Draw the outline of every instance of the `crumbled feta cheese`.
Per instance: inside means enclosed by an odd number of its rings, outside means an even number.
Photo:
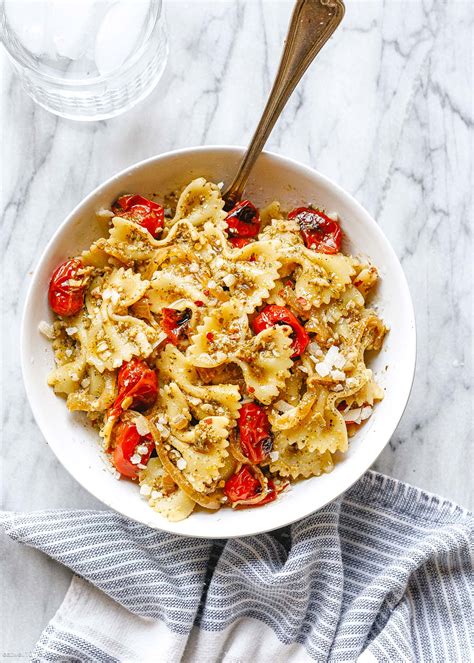
[[[73,353],[73,352],[72,348],[66,348],[65,353],[67,357],[71,357]]]
[[[330,371],[330,369],[328,365],[324,362],[318,362],[315,367],[317,372],[321,377],[325,377],[329,375]]]
[[[279,458],[279,452],[277,451],[271,451],[269,454],[270,459],[272,462],[276,462]]]
[[[189,265],[189,272],[193,273],[197,273],[199,270],[199,266],[195,263],[193,263]]]
[[[48,324],[46,321],[41,321],[38,326],[38,330],[46,337],[51,340],[55,338],[55,335],[53,325]]]
[[[183,458],[179,458],[177,462],[177,468],[182,471],[183,470],[186,468],[187,464],[186,460]]]
[[[151,498],[154,499],[158,499],[162,497],[163,495],[161,491],[152,490],[151,494]]]
[[[216,288],[217,284],[214,280],[212,280],[212,279],[208,281],[207,285],[209,289],[213,289]]]
[[[346,383],[347,387],[352,387],[356,385],[357,383],[357,379],[353,377],[349,377],[346,379]]]
[[[135,452],[140,455],[143,455],[148,453],[148,447],[145,445],[139,445],[135,448]],[[139,432],[138,430],[138,426],[137,429],[138,433]]]
[[[160,424],[167,424],[168,422],[167,418],[165,415],[161,414],[157,416],[157,422]]]
[[[67,327],[65,330],[67,334],[71,336],[72,335],[78,332],[78,328],[74,326],[70,327]]]
[[[217,269],[221,269],[225,264],[225,262],[220,256],[216,258],[214,262],[214,267]]]
[[[346,362],[345,358],[343,354],[339,352],[338,356],[334,359],[333,364],[333,366],[337,369],[342,369],[344,366]]]
[[[222,189],[224,185],[224,182],[222,181],[218,183],[217,186],[220,189]]]
[[[345,378],[345,374],[343,371],[337,370],[332,370],[330,374],[331,378],[334,380],[344,380]]]
[[[90,384],[90,379],[87,377],[81,381],[81,388],[82,386],[85,390]]]
[[[75,373],[71,373],[71,378],[74,382],[78,382],[79,380],[79,376]]]
[[[136,429],[138,433],[140,436],[144,436],[150,433],[150,429],[149,428],[147,419],[144,417],[137,417],[136,421],[135,422]],[[139,453],[146,453],[147,449],[146,447],[144,451],[139,451]]]
[[[325,357],[325,361],[332,366],[333,365],[336,358],[338,357],[339,353],[339,348],[336,346],[332,345],[328,350]]]
[[[136,453],[131,456],[130,461],[132,464],[137,465],[141,462],[141,456],[138,454]]]
[[[137,467],[140,469],[146,469],[146,465],[145,465],[141,463],[140,463],[136,465],[138,466]]]
[[[143,483],[140,487],[140,494],[145,496],[149,496],[151,494],[152,490],[151,486],[145,483]]]
[[[236,280],[236,277],[232,274],[227,274],[223,279],[223,281],[227,287],[231,287],[235,284]]]
[[[339,383],[333,386],[332,391],[337,392],[339,392],[343,390],[344,388],[342,384]]]

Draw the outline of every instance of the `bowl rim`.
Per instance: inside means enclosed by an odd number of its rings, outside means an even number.
[[[243,154],[245,147],[233,145],[203,145],[167,151],[136,162],[116,173],[100,184],[82,199],[61,222],[47,243],[35,265],[24,301],[20,326],[20,354],[22,378],[30,407],[37,425],[44,439],[62,466],[90,495],[115,512],[151,528],[183,536],[212,539],[250,536],[272,531],[292,524],[320,510],[351,488],[373,464],[385,448],[396,430],[409,402],[415,376],[417,355],[417,337],[416,320],[412,298],[404,270],[391,244],[380,227],[372,216],[353,196],[332,180],[315,169],[294,159],[266,150],[261,154],[275,161],[279,167],[290,166],[305,172],[309,177],[319,181],[321,185],[333,191],[337,196],[356,209],[357,214],[367,219],[395,263],[399,268],[397,278],[403,285],[405,303],[409,317],[409,326],[412,332],[405,350],[410,353],[409,369],[404,372],[408,387],[403,404],[398,415],[392,422],[391,430],[383,443],[367,449],[364,460],[350,478],[345,480],[343,487],[329,492],[328,498],[316,508],[303,504],[295,517],[282,509],[280,514],[287,514],[275,525],[273,521],[266,527],[260,528],[240,526],[236,532],[228,531],[220,521],[218,534],[210,531],[192,533],[178,532],[180,522],[172,523],[163,518],[163,524],[150,523],[132,515],[119,506],[111,504],[95,492],[93,485],[87,485],[67,466],[60,460],[55,447],[50,443],[41,423],[41,418],[38,414],[40,406],[27,378],[30,367],[26,350],[27,340],[31,331],[27,325],[27,318],[40,268],[47,257],[57,238],[83,207],[116,181],[144,167],[172,157],[186,156],[192,153],[209,152],[234,153],[237,157]],[[246,511],[242,509],[242,521]]]

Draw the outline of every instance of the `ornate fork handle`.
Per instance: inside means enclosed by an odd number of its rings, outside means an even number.
[[[255,162],[263,148],[274,125],[295,88],[304,73],[341,22],[345,11],[343,0],[298,0],[293,12],[278,72],[260,121],[232,182],[224,193],[227,209],[233,207],[241,198],[243,190]]]

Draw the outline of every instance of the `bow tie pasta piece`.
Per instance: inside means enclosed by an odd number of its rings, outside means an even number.
[[[140,300],[145,294],[149,286],[149,281],[142,279],[140,275],[129,269],[122,268],[114,269],[103,276],[93,280],[91,287],[86,297],[86,306],[89,314],[94,315],[103,302],[109,302],[113,310],[123,310],[131,306]]]
[[[202,386],[187,385],[182,385],[183,390],[188,394],[188,403],[194,417],[201,419],[210,416],[217,416],[226,415],[234,426],[239,415],[240,403],[240,392],[237,385],[225,384]]]
[[[194,226],[202,226],[208,221],[212,221],[216,226],[225,228],[224,220],[227,214],[223,211],[224,203],[222,199],[220,190],[215,184],[208,182],[203,178],[197,178],[190,183],[183,191],[180,196],[178,201],[174,218],[169,223],[170,227],[174,225],[180,220],[185,219]]]
[[[234,423],[237,418],[240,405],[240,394],[239,387],[234,384],[201,385],[198,372],[189,360],[176,347],[168,344],[160,354],[158,360],[160,368],[160,376],[163,381],[175,381],[179,387],[186,400],[186,407],[196,419],[202,419],[211,416],[227,416]]]
[[[56,394],[68,395],[78,390],[86,372],[86,353],[88,333],[87,328],[89,324],[86,314],[82,312],[65,322],[56,323],[59,328],[59,334],[53,342],[56,366],[50,373],[47,380],[48,385],[52,386]]]
[[[156,346],[162,340],[159,332],[154,328],[138,318],[128,315],[121,315],[114,313],[111,306],[104,302],[100,308],[100,315],[93,319],[88,330],[86,351],[87,363],[95,367],[99,372],[116,369],[133,357],[148,357]]]
[[[208,298],[203,293],[202,286],[193,274],[183,275],[173,268],[169,267],[155,273],[150,285],[147,295],[150,303],[150,307],[153,313],[159,314],[163,308],[169,307],[176,308],[172,305],[181,302],[180,310],[184,307],[196,308],[195,301],[201,301],[205,302]]]
[[[176,436],[170,436],[170,445],[174,448],[169,452],[169,457],[193,488],[200,493],[208,493],[214,491],[217,483],[221,478],[221,471],[229,454],[228,448],[229,444],[229,419],[225,417],[208,417],[189,430]]]
[[[237,301],[245,312],[250,313],[255,311],[269,295],[270,291],[274,288],[275,282],[278,278],[278,271],[281,266],[277,256],[281,246],[278,241],[269,241],[263,242],[257,241],[235,251],[226,267],[228,272],[222,279],[228,286],[230,297]]]
[[[320,455],[327,451],[333,453],[337,451],[346,452],[348,444],[347,430],[344,419],[328,398],[328,391],[322,389],[307,416],[296,422],[294,426],[279,432],[278,435],[281,439],[285,438],[288,445],[301,449],[307,449],[310,453],[317,451]]]
[[[241,367],[249,393],[263,404],[269,404],[283,387],[290,374],[290,369],[293,364],[291,357],[293,352],[291,335],[291,328],[285,325],[272,327],[261,332],[250,340],[240,349],[235,352],[232,360]]]
[[[70,411],[101,412],[105,412],[113,403],[117,395],[116,376],[114,372],[109,371],[105,371],[101,374],[93,366],[87,366],[85,377],[80,381],[81,388],[69,394],[67,401],[67,406]]]
[[[304,449],[299,449],[294,446],[288,445],[285,435],[282,433],[275,436],[273,448],[278,454],[277,460],[271,462],[269,467],[270,471],[279,475],[283,478],[289,478],[295,480],[299,478],[308,478],[312,476],[319,476],[323,473],[328,473],[332,471],[334,464],[331,453],[327,451],[322,454]]]
[[[291,248],[285,247],[279,256],[283,267],[280,273],[284,277],[290,277],[294,282],[293,288],[295,300],[301,303],[302,308],[308,311],[313,307],[319,307],[324,304],[328,304],[333,298],[338,298],[351,282],[351,278],[355,273],[352,263],[352,259],[341,254],[327,255],[311,251],[303,247]]]
[[[141,470],[139,474],[140,493],[147,499],[150,506],[156,511],[162,515],[171,522],[177,522],[186,518],[191,514],[196,504],[165,472],[159,458],[154,458],[150,459],[145,469]]]
[[[253,242],[239,249],[230,249],[228,243],[221,230],[210,224],[206,224],[203,234],[207,240],[207,249],[203,254],[209,265],[213,282],[224,287],[224,292],[219,296],[236,301],[248,313],[253,312],[268,296],[278,278],[278,271],[282,265],[277,258],[281,247],[280,242],[276,240],[259,241]]]
[[[187,358],[194,366],[208,368],[218,366],[230,360],[233,355],[242,347],[249,334],[249,325],[247,315],[235,301],[228,301],[205,318],[203,324],[197,328],[197,332],[191,339],[191,344],[187,350]]]
[[[107,239],[102,238],[96,241],[93,246],[95,251],[99,249],[126,265],[133,265],[134,262],[143,262],[152,260],[155,254],[156,250],[160,245],[151,235],[146,229],[131,221],[122,217],[114,217],[112,220],[112,227]]]

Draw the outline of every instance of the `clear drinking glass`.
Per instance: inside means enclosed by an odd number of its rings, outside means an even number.
[[[60,116],[76,120],[97,120],[113,117],[131,108],[151,92],[163,73],[168,55],[168,47],[161,0],[4,0],[1,7],[2,41],[27,93],[44,108]]]

